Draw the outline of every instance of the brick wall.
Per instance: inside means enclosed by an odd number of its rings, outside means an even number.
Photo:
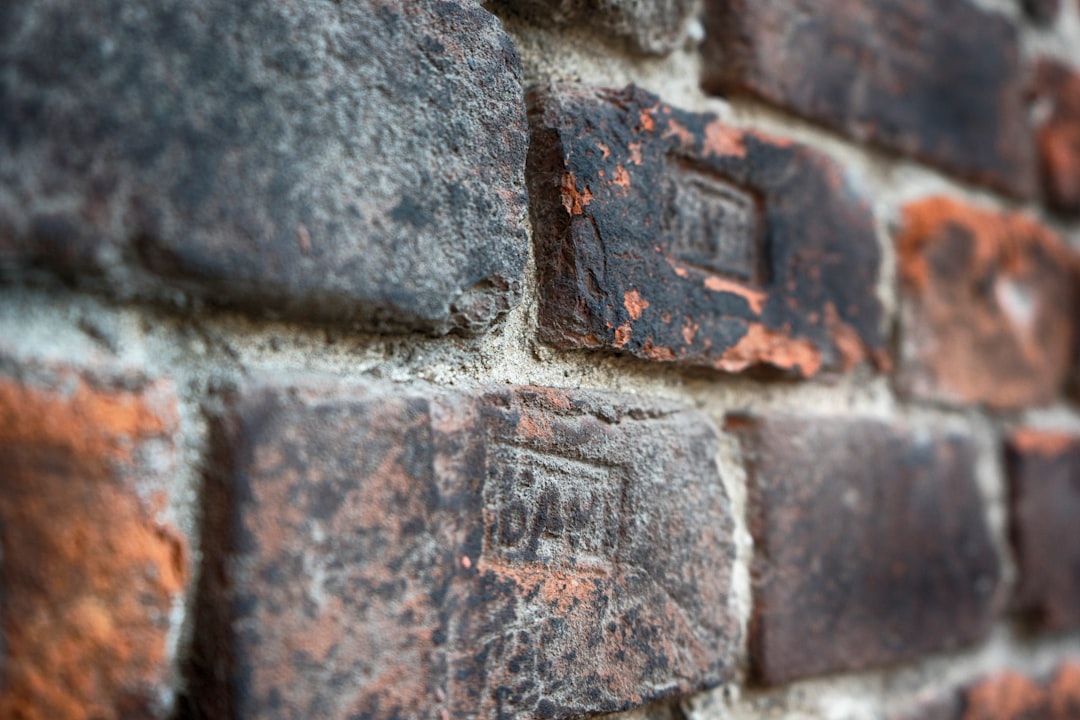
[[[1072,0],[450,0],[10,1],[0,5],[0,719],[557,718],[616,713],[627,720],[1080,719],[1080,4]]]

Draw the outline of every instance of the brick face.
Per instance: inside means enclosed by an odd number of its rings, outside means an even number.
[[[1059,629],[1080,626],[1080,539],[1076,531],[1076,519],[1080,510],[1080,436],[1020,429],[1009,438],[1007,452],[1011,497],[1012,534],[1020,575],[1016,599],[1016,605],[1043,629]]]
[[[540,327],[542,338],[564,349],[601,348],[655,361],[734,373],[762,368],[796,377],[814,376],[821,368],[844,369],[868,358],[881,360],[881,310],[875,291],[879,260],[871,210],[840,167],[812,150],[785,141],[727,127],[713,116],[685,113],[634,87],[618,91],[561,85],[531,97],[532,140],[528,171],[541,288]]]
[[[331,718],[464,716],[549,717],[624,709],[659,697],[714,684],[728,676],[738,635],[728,602],[732,556],[730,511],[716,473],[716,435],[704,417],[673,405],[591,393],[529,388],[460,393],[378,384],[351,389],[308,383],[300,385],[261,384],[238,393],[224,422],[209,526],[223,582],[203,587],[204,608],[218,609],[217,619],[201,623],[200,656],[225,664],[204,666],[198,698],[222,697],[214,677],[229,678],[231,711],[242,717],[277,713]]]
[[[753,563],[754,607],[750,640],[751,661],[757,678],[768,685],[839,670],[858,670],[971,644],[985,637],[998,611],[999,558],[991,542],[973,473],[975,450],[964,437],[909,430],[871,420],[810,418],[778,415],[759,418],[731,417],[728,424],[741,441],[748,474],[750,505],[749,522],[756,546]]]
[[[0,572],[0,717],[24,720],[101,720],[169,717],[161,699],[172,695],[173,661],[167,643],[171,610],[183,598],[188,576],[186,542],[178,530],[155,519],[168,500],[166,471],[174,461],[175,401],[168,383],[145,381],[128,376],[96,380],[66,368],[35,367],[0,373],[0,547],[4,548]]]
[[[832,128],[852,138],[915,157],[957,175],[1015,195],[1028,196],[1033,192],[1034,168],[1028,142],[1023,97],[1023,73],[1015,28],[1002,16],[964,0],[941,3],[931,0],[708,0],[705,16],[706,29],[704,87],[714,93],[753,96]]]
[[[933,197],[908,204],[903,210],[903,227],[896,240],[902,300],[900,387],[908,394],[922,398],[957,403],[982,403],[997,409],[1049,403],[1058,396],[1069,372],[1075,331],[1071,314],[1076,297],[1075,260],[1051,231],[1023,216],[985,210],[943,197]]]
[[[19,279],[29,266],[43,266],[69,277],[105,276],[93,286],[169,299],[181,291],[211,304],[302,319],[345,321],[371,330],[480,331],[517,303],[527,250],[523,170],[527,132],[517,53],[496,19],[471,0],[428,1],[376,0],[359,4],[212,1],[197,6],[172,0],[145,9],[123,0],[96,3],[11,1],[5,4],[0,30],[0,219],[0,266]]]
[[[1035,139],[1037,145],[1044,189],[1048,203],[1057,210],[1074,215],[1080,214],[1080,72],[1052,60],[1043,60],[1036,65],[1032,92],[1037,112],[1045,113],[1046,117],[1037,129]]]

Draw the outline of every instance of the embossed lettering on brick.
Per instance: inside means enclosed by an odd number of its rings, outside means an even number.
[[[0,717],[26,720],[168,718],[177,676],[170,639],[174,611],[182,606],[189,573],[185,537],[161,518],[169,503],[169,484],[177,460],[173,437],[177,424],[176,402],[170,383],[100,370],[91,375],[69,367],[17,364],[0,359],[0,613]]]
[[[604,349],[648,360],[735,373],[759,368],[796,377],[812,376],[822,369],[847,369],[864,360],[884,363],[880,305],[876,293],[879,257],[870,207],[843,169],[813,150],[789,142],[727,127],[713,116],[682,113],[636,87],[613,90],[564,85],[537,92],[531,98],[532,139],[528,171],[541,288],[540,333],[547,342],[564,349]]]
[[[221,423],[217,493],[208,499],[212,577],[202,588],[204,614],[196,656],[217,659],[197,677],[198,696],[222,703],[207,712],[307,714],[320,717],[419,716],[555,717],[626,709],[655,699],[711,686],[728,678],[739,639],[729,596],[733,555],[731,513],[715,468],[716,432],[702,415],[673,404],[603,394],[535,388],[510,388],[468,393],[382,383],[350,388],[320,381],[278,384],[268,381],[241,389]]]
[[[1051,231],[1026,216],[989,211],[946,197],[931,197],[905,206],[902,227],[896,241],[901,289],[900,389],[912,396],[951,403],[984,404],[998,409],[1052,402],[1059,394],[1070,370],[1075,332],[1072,312],[1077,296],[1074,257]]]
[[[724,95],[749,96],[803,116],[853,138],[933,164],[953,174],[1021,197],[1033,193],[1035,176],[1024,102],[1024,71],[1020,55],[1017,30],[1011,20],[970,0],[791,0],[708,0],[706,4],[703,84],[707,91]]]
[[[860,670],[970,645],[985,638],[998,614],[1000,569],[974,476],[976,455],[973,443],[963,436],[900,427],[865,418],[771,416],[729,418],[728,427],[740,438],[749,481],[749,525],[755,541],[753,565],[754,601],[750,641],[751,661],[757,678],[768,684],[843,670]]]
[[[524,166],[527,130],[517,54],[497,19],[472,0],[370,0],[357,4],[164,0],[144,6],[125,0],[38,2],[6,0],[0,23],[0,273],[21,281],[30,267],[41,267],[114,294],[176,301],[178,295],[255,312],[306,320],[342,322],[373,330],[481,331],[518,303],[526,254]]]
[[[1075,526],[1080,508],[1080,436],[1057,432],[1023,429],[1015,432],[1008,442],[1012,534],[1019,570],[1016,604],[1041,629],[1063,629],[1080,625],[1080,541]]]

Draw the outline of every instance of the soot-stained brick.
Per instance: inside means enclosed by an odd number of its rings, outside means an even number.
[[[1073,215],[1080,214],[1080,72],[1055,61],[1043,59],[1035,68],[1032,92],[1035,112],[1044,118],[1036,130],[1035,141],[1037,146],[1044,190],[1048,204],[1056,210]]]
[[[909,204],[903,211],[903,223],[896,241],[901,289],[901,329],[899,384],[904,392],[915,397],[955,403],[982,403],[998,409],[1051,402],[1057,397],[1069,373],[1075,332],[1072,311],[1076,301],[1075,258],[1051,231],[1025,216],[984,210],[946,197],[932,197]]]
[[[565,349],[600,348],[650,360],[731,372],[765,367],[795,377],[812,376],[822,368],[847,368],[868,357],[882,362],[881,311],[875,288],[879,259],[871,210],[839,166],[809,148],[726,126],[712,116],[681,112],[641,89],[613,90],[557,85],[531,94],[529,111],[532,130],[528,174],[541,293],[540,332],[546,341]]]
[[[655,699],[714,685],[728,677],[739,640],[729,598],[733,554],[731,513],[715,467],[716,434],[704,416],[676,405],[610,395],[539,388],[512,388],[464,393],[417,385],[373,384],[349,388],[323,381],[289,382],[264,380],[233,393],[220,420],[206,546],[216,550],[204,583],[192,682],[199,698],[232,693],[225,709],[243,717],[272,713],[326,717],[555,717],[626,709]]]
[[[1058,630],[1080,625],[1080,539],[1076,531],[1076,519],[1080,510],[1080,436],[1026,429],[1017,431],[1009,439],[1007,450],[1011,496],[1011,533],[1019,569],[1019,582],[1016,592],[1016,606],[1042,629]]]
[[[634,51],[651,55],[663,55],[677,48],[683,37],[684,26],[693,4],[690,0],[583,0],[495,0],[494,6],[505,6],[521,16],[524,22],[562,27],[588,28],[605,39],[627,42]]]
[[[133,294],[171,300],[180,292],[210,303],[302,319],[346,321],[367,329],[481,330],[517,303],[526,254],[524,166],[527,129],[517,53],[495,18],[471,0],[373,0],[361,3],[306,3],[254,0],[190,3],[171,0],[146,7],[123,0],[97,2],[13,0],[5,4],[0,36],[0,275],[22,277],[28,267],[42,267],[124,296]]]
[[[170,476],[175,467],[176,400],[169,382],[101,371],[89,374],[70,367],[16,364],[0,359],[0,611],[0,717],[27,720],[110,720],[169,717],[176,668],[169,638],[172,612],[182,604],[188,583],[187,541],[182,532],[159,518],[169,503]]]
[[[999,558],[991,541],[974,477],[975,449],[967,437],[907,429],[868,419],[835,419],[777,415],[759,418],[731,417],[727,426],[740,437],[748,473],[750,506],[749,523],[756,544],[752,568],[754,599],[750,641],[752,666],[758,680],[770,684],[841,670],[859,670],[975,643],[986,635],[998,611]]]
[[[709,92],[755,97],[842,132],[849,137],[913,156],[956,175],[1019,196],[1028,197],[1034,189],[1034,169],[1023,99],[1024,81],[1016,27],[1005,17],[964,0],[942,3],[930,0],[708,0],[705,15],[706,34],[703,84]]]

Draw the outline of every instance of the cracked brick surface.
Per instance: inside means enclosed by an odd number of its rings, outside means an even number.
[[[805,146],[726,126],[713,116],[682,112],[637,87],[616,90],[565,85],[539,90],[529,99],[532,134],[528,172],[535,243],[541,289],[540,332],[544,340],[565,349],[604,349],[652,361],[733,373],[762,369],[794,377],[809,377],[824,368],[845,369],[867,359],[883,363],[880,304],[875,294],[879,257],[870,207],[841,167]]]

